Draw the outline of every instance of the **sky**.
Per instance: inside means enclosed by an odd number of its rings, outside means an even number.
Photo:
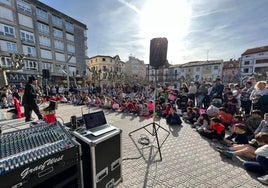
[[[268,1],[266,0],[160,0],[39,0],[42,2],[86,25],[88,29],[87,33],[88,41],[88,57],[92,57],[98,55],[113,56],[118,55],[122,61],[127,61],[129,56],[133,56],[149,64],[150,48],[150,43],[151,39],[161,37],[166,37],[168,41],[167,59],[170,64],[180,64],[192,61],[221,60],[227,61],[231,59],[237,59],[248,49],[268,45]]]

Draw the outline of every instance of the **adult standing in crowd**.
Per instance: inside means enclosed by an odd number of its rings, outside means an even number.
[[[201,108],[205,98],[208,92],[208,90],[206,86],[206,82],[204,81],[202,81],[201,84],[197,90],[196,96],[197,106],[199,108]]]
[[[250,99],[250,96],[254,88],[253,86],[252,88],[252,83],[251,81],[247,81],[244,88],[242,89],[241,94],[241,106],[245,112],[246,115],[249,115],[251,110],[252,102]]]
[[[25,87],[24,96],[23,94],[22,104],[24,107],[24,113],[26,118],[25,119],[26,122],[31,121],[31,117],[32,111],[34,111],[38,117],[38,119],[43,119],[42,115],[40,112],[39,107],[37,104],[37,98],[39,94],[38,91],[37,79],[33,76],[29,77],[29,80]]]
[[[221,79],[220,78],[216,78],[215,83],[215,84],[212,89],[210,93],[211,97],[211,99],[215,98],[219,98],[222,99],[223,89],[224,91],[224,86],[221,82]]]
[[[258,109],[256,110],[260,110],[262,115],[268,112],[268,89],[266,88],[267,84],[266,81],[259,81],[255,84],[255,88],[252,92],[250,96],[250,100],[251,99],[253,104],[252,105],[253,110]]]

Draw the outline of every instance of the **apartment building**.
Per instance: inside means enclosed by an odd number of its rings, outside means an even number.
[[[184,82],[188,83],[194,81],[199,81],[203,80],[211,82],[212,81],[219,77],[221,78],[222,74],[223,60],[212,60],[208,61],[197,61],[189,62],[184,64],[168,66],[165,66],[157,70],[153,70],[151,66],[146,67],[150,70],[146,71],[148,72],[149,82],[155,81],[155,80],[160,84],[174,85],[178,87]]]
[[[144,61],[138,59],[138,58],[131,56],[129,56],[129,60],[125,62],[124,69],[123,71],[125,76],[125,82],[132,85],[139,84],[144,85],[148,84],[148,82],[146,78],[146,66],[144,63]]]
[[[241,72],[241,81],[242,81],[248,77],[253,76],[258,80],[268,80],[268,46],[264,46],[260,47],[250,49],[247,49],[241,56],[240,62]]]
[[[94,86],[97,87],[110,87],[120,85],[124,82],[123,68],[125,63],[121,60],[119,56],[117,55],[113,57],[112,56],[96,55],[98,56],[90,57],[88,60],[87,65],[89,72],[89,76],[88,80],[89,84]]]
[[[231,59],[229,61],[225,61],[223,62],[222,75],[222,82],[226,84],[229,83],[239,83],[240,81],[240,67],[239,60],[235,60]]]
[[[32,75],[38,76],[41,81],[44,81],[43,77],[44,69],[47,74],[48,78],[46,82],[62,84],[62,83],[69,84],[67,81],[71,83],[75,80],[71,77],[81,77],[86,69],[87,49],[87,27],[86,25],[55,9],[35,0],[0,0],[0,55],[1,59],[0,64],[1,67],[9,67],[11,63],[11,58],[12,54],[23,54],[24,58],[23,61],[24,65],[22,71],[13,71],[7,72],[7,78],[9,83],[17,84],[27,82],[28,77]]]

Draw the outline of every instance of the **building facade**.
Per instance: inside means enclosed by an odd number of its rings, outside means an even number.
[[[10,66],[11,56],[13,54],[23,54],[24,56],[23,62],[24,64],[22,71],[11,71],[7,73],[8,82],[11,84],[26,83],[28,77],[32,75],[39,76],[42,82],[43,70],[48,70],[49,74],[48,82],[61,84],[63,83],[68,84],[74,82],[73,77],[81,76],[86,67],[87,51],[87,37],[86,35],[87,29],[86,25],[36,0],[0,0],[0,55],[1,57],[0,66],[5,67]]]
[[[98,56],[90,57],[88,60],[87,65],[89,72],[89,76],[87,82],[91,85],[95,86],[96,87],[103,87],[101,88],[110,87],[114,87],[118,85],[120,85],[124,82],[123,67],[125,63],[121,61],[119,56],[117,55],[113,57],[109,56],[96,55]]]
[[[239,77],[240,75],[240,71],[239,71],[240,69],[239,60],[234,60],[230,59],[229,61],[225,61],[223,62],[222,75],[222,82],[225,83],[239,83],[240,81]]]
[[[245,80],[248,77],[253,76],[258,80],[268,80],[268,46],[264,46],[255,48],[249,49],[247,49],[241,56],[240,62],[241,72],[241,81]]]
[[[169,67],[165,66],[156,70],[152,68],[152,67],[148,65],[147,68],[149,68],[148,73],[149,82],[152,82],[156,80],[157,84],[168,85],[173,85],[176,87],[180,87],[181,84],[185,82],[188,83],[194,81],[200,81],[204,80],[210,82],[211,82],[220,76],[221,79],[222,75],[223,60],[212,60],[210,61],[199,61],[189,62],[184,64],[168,66]]]
[[[129,56],[129,60],[125,62],[123,73],[125,78],[125,83],[127,84],[134,85],[136,84],[141,85],[145,85],[148,83],[146,77],[146,66],[144,63],[144,61],[138,59],[132,56]]]

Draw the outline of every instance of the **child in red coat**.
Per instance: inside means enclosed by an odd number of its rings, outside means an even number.
[[[199,132],[200,134],[201,135],[214,141],[223,140],[223,139],[225,136],[225,129],[224,125],[222,125],[220,120],[218,118],[214,117],[215,118],[211,118],[210,125],[209,129],[205,129],[204,131]]]

